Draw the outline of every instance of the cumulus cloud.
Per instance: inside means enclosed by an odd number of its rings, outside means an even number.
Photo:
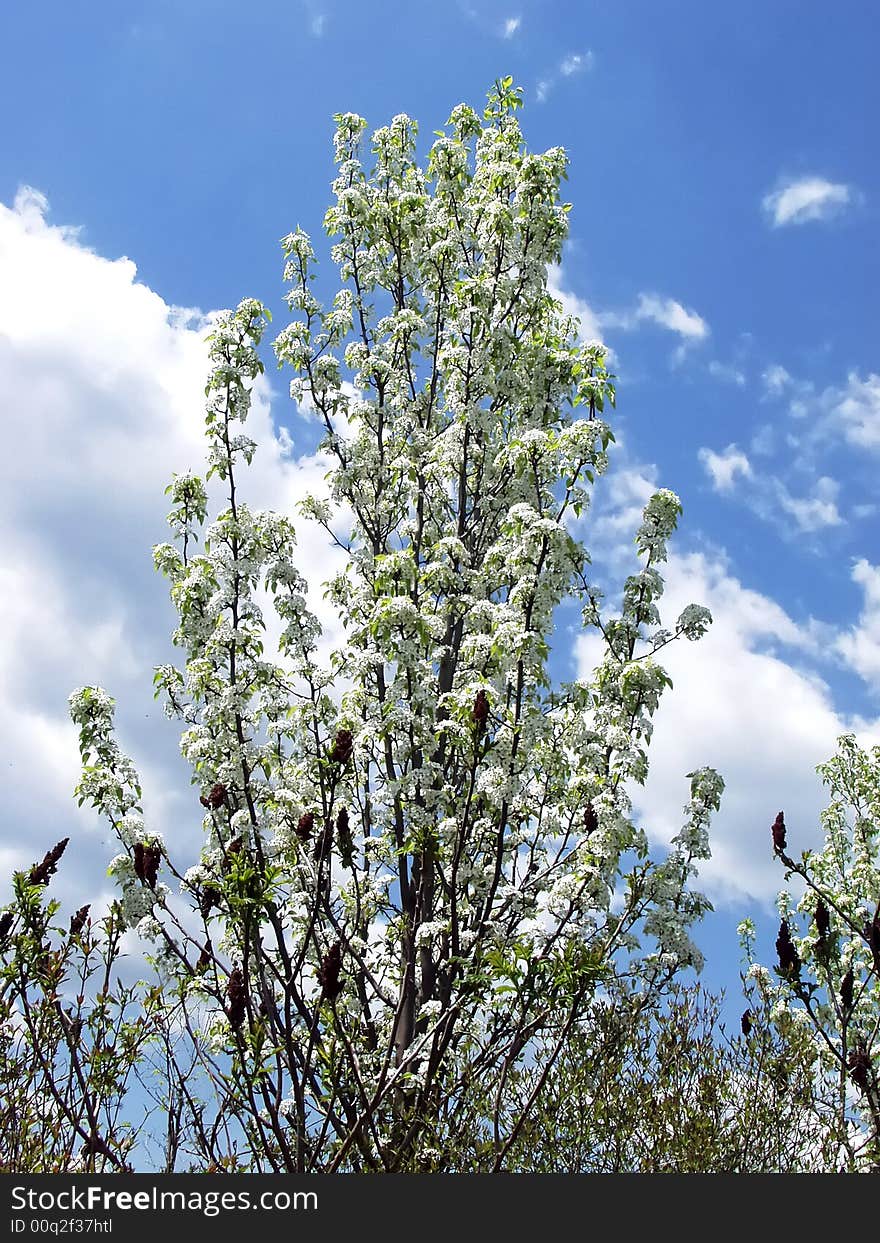
[[[880,375],[871,371],[863,376],[857,371],[851,371],[844,382],[829,385],[820,391],[812,381],[793,377],[783,366],[773,365],[765,370],[762,376],[765,399],[786,399],[789,417],[800,422],[796,436],[790,434],[788,442],[797,446],[802,463],[833,445],[874,453],[880,451]]]
[[[793,382],[790,374],[783,365],[773,364],[766,368],[761,377],[765,394],[769,396],[778,396],[787,389]]]
[[[564,276],[562,269],[558,265],[550,268],[548,276],[548,291],[560,301],[566,314],[573,316],[580,321],[582,339],[599,341],[603,339],[601,322],[598,312],[586,301],[563,286]]]
[[[826,394],[831,397],[830,409],[846,440],[852,445],[874,451],[880,449],[880,376],[871,372],[864,380],[856,373],[850,373],[846,385],[833,394]]]
[[[697,457],[716,490],[731,496],[736,486],[736,495],[759,517],[776,525],[779,533],[786,533],[792,524],[781,521],[782,516],[794,519],[794,533],[806,534],[837,526],[843,521],[838,506],[840,484],[827,474],[814,481],[812,492],[796,497],[784,482],[775,475],[755,470],[745,453],[734,443],[719,452],[703,447],[697,451]],[[759,440],[757,445],[752,445],[753,451],[767,450],[767,445]]]
[[[583,339],[605,340],[609,330],[636,331],[645,323],[651,323],[677,335],[681,343],[679,351],[709,336],[709,325],[697,312],[687,309],[678,301],[653,294],[641,293],[635,306],[625,310],[599,310],[566,287],[566,279],[562,269],[557,266],[550,269],[548,285],[549,290],[562,304],[566,312],[580,318]]]
[[[769,596],[749,588],[733,573],[723,551],[677,551],[677,536],[664,572],[666,587],[660,614],[668,626],[691,601],[708,606],[715,619],[707,635],[696,643],[678,642],[663,650],[661,661],[674,682],[661,701],[649,750],[650,769],[646,786],[631,790],[635,811],[654,842],[666,845],[680,828],[687,791],[686,774],[701,765],[715,766],[727,782],[721,812],[712,824],[712,859],[702,868],[701,882],[716,902],[738,908],[747,898],[769,903],[781,883],[781,875],[771,851],[769,827],[777,811],[783,807],[797,851],[819,844],[818,815],[825,797],[814,767],[831,756],[839,735],[853,728],[864,742],[880,738],[880,723],[845,718],[836,708],[822,670],[834,640],[833,628],[812,619],[798,621]],[[612,473],[606,481],[612,494],[606,499],[619,523],[604,516],[603,540],[616,534],[620,541],[610,557],[606,546],[595,564],[607,566],[615,581],[632,570],[631,539],[638,508],[657,486],[655,471],[634,468]],[[575,639],[579,677],[588,677],[601,656],[601,647],[592,635]]]
[[[0,458],[0,512],[7,548],[0,573],[0,735],[8,782],[0,847],[14,853],[19,867],[33,862],[58,838],[69,834],[85,844],[59,870],[59,893],[76,873],[80,890],[92,891],[114,850],[91,812],[77,810],[71,796],[78,768],[75,728],[67,721],[67,694],[80,684],[101,682],[119,702],[120,740],[142,769],[147,819],[185,854],[199,842],[201,813],[189,787],[189,773],[177,756],[177,728],[165,720],[152,697],[151,667],[173,657],[168,636],[174,622],[165,583],[152,569],[151,546],[167,538],[165,487],[174,471],[201,469],[204,460],[203,413],[207,355],[204,315],[171,306],[136,278],[136,266],[127,258],[108,260],[84,247],[75,230],[48,224],[46,197],[26,188],[9,208],[0,204],[0,369],[7,451]],[[294,455],[289,435],[273,422],[270,387],[262,382],[247,425],[259,448],[252,468],[241,479],[242,496],[255,506],[291,512],[304,491],[322,491],[328,463],[315,454]],[[319,584],[331,574],[336,555],[321,534],[298,519],[301,568],[315,588],[310,601],[333,637],[336,620],[323,600]]]
[[[695,311],[687,308],[677,300],[652,293],[643,292],[638,295],[637,304],[631,309],[601,312],[601,320],[604,326],[618,328],[624,331],[636,330],[646,323],[651,323],[673,333],[679,337],[680,343],[673,357],[675,362],[681,362],[688,348],[706,339],[711,332],[707,321]]]
[[[840,488],[836,480],[823,475],[816,482],[813,495],[800,497],[793,496],[781,481],[775,481],[778,500],[782,511],[793,518],[800,532],[814,532],[826,527],[840,525],[843,520],[838,509],[837,500]]]
[[[521,17],[517,16],[506,19],[502,32],[504,38],[508,39],[513,37],[519,29],[521,25]]]
[[[705,320],[696,312],[685,308],[682,304],[672,298],[661,298],[656,295],[641,293],[634,315],[636,321],[648,320],[675,333],[684,338],[694,340],[702,340],[709,334],[709,327]]]
[[[820,176],[806,176],[784,182],[780,187],[766,195],[762,201],[762,208],[774,227],[778,227],[828,219],[853,201],[853,191],[848,185],[832,182]]]
[[[663,660],[674,682],[661,706],[650,751],[652,768],[645,788],[636,795],[636,805],[661,841],[667,841],[680,825],[684,774],[705,763],[718,768],[727,784],[723,807],[715,826],[713,857],[703,874],[705,881],[721,900],[747,895],[768,901],[781,882],[769,845],[769,826],[777,810],[784,808],[799,849],[817,845],[822,792],[814,767],[833,753],[837,737],[849,724],[836,712],[828,685],[809,667],[816,650],[814,633],[794,621],[776,602],[742,584],[720,561],[697,553],[673,557],[667,569],[667,612],[673,617],[692,600],[709,606],[715,620],[708,634],[696,644],[673,645]]]
[[[854,564],[851,575],[854,582],[860,586],[863,592],[863,606],[857,623],[838,638],[837,648],[846,663],[876,691],[880,689],[880,566],[873,565],[866,558],[860,558]]]
[[[726,492],[731,490],[738,474],[748,478],[753,474],[751,465],[748,458],[735,444],[731,444],[719,454],[708,448],[701,448],[698,452],[698,458],[711,478],[713,486],[717,491]]]

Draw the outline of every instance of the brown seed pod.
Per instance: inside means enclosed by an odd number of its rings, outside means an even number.
[[[330,948],[322,959],[317,975],[318,981],[321,987],[322,998],[332,1000],[340,994],[342,986],[340,976],[342,958],[340,942],[336,942]]]
[[[333,821],[328,819],[326,822],[322,831],[316,839],[314,851],[314,856],[317,862],[329,859],[332,851],[334,830]]]
[[[352,868],[354,861],[354,846],[350,829],[349,815],[346,809],[342,808],[338,814],[336,822],[336,830],[341,863],[345,868]]]
[[[830,913],[827,906],[821,898],[817,902],[815,913],[815,920],[819,942],[824,946],[830,931]]]
[[[243,842],[241,836],[236,836],[225,849],[222,865],[222,869],[224,873],[228,872],[232,865],[233,859],[240,854],[243,848]]]
[[[771,829],[774,851],[779,854],[786,849],[786,828],[784,820],[784,814],[781,810],[777,815]]]
[[[90,905],[86,904],[77,910],[70,920],[70,936],[74,937],[80,935],[86,922],[90,909]]]
[[[148,846],[144,852],[144,864],[145,878],[147,883],[151,888],[155,888],[158,874],[158,869],[161,858],[161,853],[158,847],[154,846]]]
[[[239,967],[235,967],[230,974],[226,989],[227,997],[227,1013],[231,1026],[237,1030],[244,1020],[246,1011],[246,999],[243,975]]]
[[[150,887],[155,889],[158,873],[158,869],[161,858],[161,853],[158,847],[136,842],[133,849],[133,861],[135,873],[139,880]]]
[[[800,971],[800,961],[799,956],[791,939],[789,926],[787,920],[783,919],[780,925],[779,933],[776,942],[776,948],[778,956],[780,971],[787,976],[797,976]]]
[[[863,931],[863,936],[872,952],[875,956],[880,955],[880,914],[875,914],[872,920],[866,922]]]
[[[347,729],[339,729],[337,733],[329,755],[331,761],[342,766],[350,761],[353,751],[353,740],[351,731]]]
[[[212,810],[216,810],[227,802],[227,789],[223,783],[218,782],[213,785],[206,796],[200,796],[200,802],[203,806]]]
[[[215,906],[219,909],[221,895],[219,890],[213,886],[208,885],[203,888],[199,905],[202,917],[206,919]]]
[[[471,714],[474,721],[480,731],[485,727],[489,715],[490,707],[487,695],[485,690],[481,689],[477,692],[473,705]]]
[[[70,838],[64,838],[45,854],[43,859],[40,863],[33,866],[29,875],[29,883],[33,885],[47,885],[51,876],[56,872],[58,863],[68,844]]]

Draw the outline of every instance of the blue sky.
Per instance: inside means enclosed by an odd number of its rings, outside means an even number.
[[[658,843],[669,838],[687,791],[682,775],[699,762],[719,767],[729,784],[707,881],[719,911],[703,933],[713,983],[736,981],[732,928],[743,913],[766,911],[779,878],[769,852],[769,823],[784,806],[795,846],[814,843],[821,792],[812,772],[844,728],[880,739],[880,638],[878,277],[878,15],[872,3],[748,2],[463,3],[446,5],[255,0],[247,7],[209,0],[20,5],[5,15],[0,62],[0,205],[0,400],[8,442],[0,509],[6,530],[0,687],[10,815],[0,847],[2,869],[28,864],[67,830],[84,844],[69,884],[92,884],[110,847],[91,819],[68,805],[76,770],[75,737],[64,716],[67,691],[83,681],[102,681],[119,699],[123,737],[151,779],[155,819],[178,826],[181,849],[195,848],[196,831],[171,732],[150,700],[150,665],[163,658],[170,617],[148,548],[163,537],[164,484],[172,470],[198,465],[203,349],[196,319],[168,308],[215,309],[255,295],[284,323],[279,238],[299,223],[318,240],[332,176],[332,113],[358,111],[375,127],[402,111],[418,118],[426,142],[461,99],[478,105],[494,77],[510,72],[524,89],[523,127],[530,147],[565,146],[570,156],[571,237],[554,284],[585,326],[612,346],[619,378],[618,453],[585,536],[609,585],[627,569],[634,514],[655,485],[674,488],[686,507],[668,577],[672,603],[707,602],[717,621],[707,641],[669,656],[675,687],[658,718],[651,783],[636,802]],[[280,378],[253,416],[264,448],[254,484],[260,504],[287,505],[319,471],[311,429],[296,421]],[[559,671],[587,670],[593,648],[563,627],[555,642]],[[304,548],[304,563],[319,577],[321,552]],[[293,456],[276,435],[282,425],[294,436]]]

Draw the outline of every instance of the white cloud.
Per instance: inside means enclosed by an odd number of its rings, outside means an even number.
[[[798,623],[772,599],[747,587],[731,573],[723,554],[679,553],[673,549],[663,575],[667,586],[660,612],[667,626],[691,601],[707,605],[715,618],[707,635],[697,643],[678,642],[663,651],[661,661],[674,682],[661,699],[649,752],[650,769],[646,786],[631,791],[636,811],[654,842],[667,843],[680,827],[687,794],[686,773],[707,764],[717,768],[727,782],[721,812],[712,823],[712,858],[702,869],[701,882],[715,900],[740,908],[747,897],[768,903],[782,883],[782,874],[772,854],[769,827],[780,807],[785,810],[793,851],[816,846],[819,840],[818,814],[825,800],[814,766],[833,755],[837,736],[851,728],[859,728],[863,741],[880,738],[877,723],[851,722],[835,710],[828,684],[811,668],[829,649],[828,628],[812,621]],[[576,640],[580,677],[589,675],[600,653],[591,637]],[[643,472],[632,470],[630,483],[616,482],[621,498],[653,490],[654,484]]]
[[[738,474],[748,478],[752,477],[752,468],[746,455],[735,444],[731,444],[719,454],[708,448],[701,448],[698,452],[698,458],[711,478],[713,486],[717,491],[726,492],[731,490]]]
[[[165,487],[173,471],[203,467],[203,409],[207,357],[203,315],[169,305],[137,279],[135,265],[126,258],[110,261],[83,247],[74,230],[47,224],[45,196],[23,189],[11,210],[0,203],[0,370],[6,442],[16,450],[0,456],[0,513],[6,549],[0,574],[0,748],[4,757],[6,815],[0,838],[33,861],[60,837],[75,834],[78,847],[58,873],[89,873],[81,886],[91,892],[103,876],[113,844],[99,845],[102,829],[91,812],[77,810],[71,796],[78,766],[75,731],[67,718],[67,694],[82,683],[101,682],[118,700],[121,744],[132,752],[142,771],[149,822],[171,837],[181,852],[192,851],[199,841],[201,810],[194,803],[187,770],[177,756],[177,733],[152,698],[151,669],[172,656],[169,639],[174,617],[167,599],[167,584],[152,570],[151,545],[167,538]],[[287,434],[276,432],[269,405],[270,387],[262,382],[246,430],[260,445],[253,466],[241,480],[241,493],[255,505],[293,513],[294,502],[307,490],[323,491],[327,463],[316,455],[293,456]],[[323,536],[297,518],[301,570],[314,585],[329,577],[338,559]],[[336,617],[317,589],[310,600],[327,628],[338,635]]]
[[[598,313],[584,300],[561,286],[564,279],[563,271],[559,265],[550,267],[548,274],[548,290],[552,296],[560,301],[566,314],[576,317],[580,322],[582,339],[588,341],[592,340],[599,341],[603,340],[601,323]]]
[[[771,219],[774,227],[827,219],[838,212],[852,201],[853,195],[850,187],[845,184],[831,182],[821,176],[806,176],[782,184],[779,188],[767,194],[762,201],[763,210]]]
[[[587,70],[591,68],[593,63],[593,54],[590,50],[584,53],[573,53],[566,56],[561,63],[559,67],[560,73],[564,76],[571,76]]]
[[[521,17],[517,16],[506,19],[503,28],[503,37],[507,39],[512,38],[520,28],[521,24]]]
[[[849,372],[844,383],[818,390],[813,382],[792,376],[782,367],[775,365],[764,371],[762,378],[766,397],[787,397],[789,417],[798,421],[797,435],[789,434],[789,442],[799,450],[801,465],[806,464],[830,445],[844,445],[856,450],[866,450],[872,453],[880,452],[880,375],[872,371],[863,377],[858,371]]]
[[[750,440],[750,448],[752,453],[759,456],[770,456],[775,451],[776,439],[776,430],[772,424],[761,424]]]
[[[671,298],[661,298],[655,295],[642,293],[639,297],[639,302],[634,315],[637,320],[648,320],[677,334],[686,339],[698,341],[704,339],[709,334],[709,327],[705,320],[696,312],[685,308],[682,304]]]
[[[538,102],[545,102],[550,92],[556,84],[560,76],[568,78],[589,70],[593,67],[594,56],[591,50],[580,53],[568,53],[560,63],[556,71],[539,80],[536,86],[536,97]]]
[[[652,323],[678,335],[681,339],[677,361],[681,360],[684,349],[707,338],[711,331],[706,320],[695,311],[688,309],[675,299],[660,296],[654,293],[641,292],[634,308],[620,311],[607,311],[600,313],[603,325],[629,331],[635,330],[644,323]]]
[[[708,364],[708,372],[714,378],[723,382],[732,384],[738,387],[744,387],[746,383],[746,377],[743,371],[732,364],[724,364],[717,360],[711,360]]]
[[[840,484],[830,476],[818,476],[814,481],[809,495],[794,495],[783,480],[770,472],[756,471],[744,451],[732,442],[720,453],[708,447],[699,448],[697,456],[717,492],[731,494],[738,482],[736,494],[758,517],[774,523],[781,537],[790,532],[791,524],[782,520],[784,515],[793,520],[796,534],[807,534],[844,523],[838,507]],[[768,456],[773,452],[775,444],[774,428],[764,424],[752,439],[751,450],[755,455]],[[800,466],[809,467],[805,459]]]
[[[838,638],[837,648],[847,664],[875,690],[880,690],[880,568],[861,558],[855,562],[850,576],[863,590],[863,604],[858,623]]]
[[[777,396],[793,383],[790,373],[782,366],[778,364],[772,364],[763,372],[761,377],[765,392],[769,396]]]
[[[837,391],[831,403],[832,416],[840,426],[846,439],[850,444],[873,450],[880,450],[880,375],[871,373],[863,380],[854,372],[848,376],[846,387]],[[823,403],[826,397],[832,394],[824,394]]]
[[[783,511],[793,517],[800,532],[814,532],[826,527],[840,525],[843,520],[836,505],[839,492],[839,484],[832,478],[823,475],[816,482],[814,495],[805,497],[796,497],[791,494],[782,482],[776,481],[778,501]]]
[[[548,291],[562,303],[564,312],[581,320],[581,339],[607,342],[608,330],[637,331],[644,323],[652,323],[679,336],[680,343],[672,357],[673,363],[680,363],[688,349],[709,336],[709,325],[699,314],[686,308],[678,301],[653,294],[640,293],[635,307],[621,311],[599,310],[565,287],[565,275],[560,265],[550,266],[548,274]],[[609,346],[609,357],[614,364],[616,352]]]

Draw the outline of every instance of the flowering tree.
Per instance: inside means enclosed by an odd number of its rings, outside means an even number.
[[[744,1016],[744,1025],[751,1028],[757,1014],[790,1037],[799,1031],[801,1043],[808,1038],[817,1085],[817,1107],[826,1120],[834,1146],[827,1156],[830,1168],[880,1169],[880,747],[862,749],[851,734],[840,737],[836,755],[818,769],[832,796],[821,818],[825,841],[819,852],[804,851],[799,861],[791,855],[784,813],[779,812],[771,828],[773,852],[785,867],[789,887],[779,894],[778,905],[781,919],[776,944],[777,960],[775,976],[754,960],[754,928],[749,920],[741,924],[745,952],[751,963],[747,979],[755,1007]]]
[[[653,654],[676,636],[700,637],[711,618],[692,604],[671,629],[660,628],[661,565],[681,507],[668,490],[651,498],[635,540],[643,567],[626,582],[620,616],[603,616],[579,533],[613,435],[602,416],[615,397],[603,346],[584,343],[547,288],[547,265],[560,260],[569,207],[559,197],[567,161],[562,149],[528,153],[516,120],[520,97],[509,78],[495,85],[483,116],[461,104],[419,166],[415,123],[401,115],[371,136],[372,168],[364,165],[364,120],[351,114],[337,116],[335,200],[325,219],[342,285],[328,308],[313,295],[315,251],[301,230],[283,239],[292,320],[274,341],[278,364],[292,369],[292,395],[324,423],[330,500],[308,499],[301,510],[345,550],[345,568],[327,585],[346,637],[325,668],[318,662],[319,625],[307,606],[291,517],[251,510],[238,489],[257,446],[243,433],[268,313],[253,299],[219,318],[210,339],[207,473],[225,486],[226,505],[202,533],[209,506],[205,481],[187,473],[171,483],[173,542],[155,548],[155,562],[170,580],[182,663],[157,670],[157,691],[184,728],[181,743],[204,814],[205,843],[198,863],[183,873],[141,814],[139,778],[113,738],[113,700],[100,688],[82,688],[70,697],[85,766],[78,794],[109,818],[123,849],[112,864],[127,921],[154,945],[167,1011],[169,1099],[185,1122],[180,1143],[205,1167],[303,1171],[454,1169],[466,1144],[484,1169],[502,1169],[569,1035],[595,997],[658,990],[699,956],[688,930],[708,904],[689,887],[723,783],[709,768],[693,773],[683,829],[663,859],[651,859],[644,830],[632,822],[627,785],[645,778],[652,717],[668,679]],[[592,680],[553,688],[547,667],[554,610],[573,597],[605,639],[605,655]],[[281,619],[276,658],[264,651],[264,607]],[[525,1066],[539,1070],[513,1110],[509,1088]]]
[[[57,920],[61,905],[46,892],[69,841],[64,838],[30,869],[13,877],[13,901],[0,915],[0,1145],[0,1172],[60,1172],[74,1169],[105,1173],[129,1169],[128,1156],[145,1121],[133,1124],[123,1105],[126,1090],[137,1078],[138,1064],[158,1034],[156,992],[121,983],[116,970],[125,923],[116,903],[104,919],[92,921],[88,904],[73,912],[66,926]]]
[[[819,1172],[830,1168],[827,1157],[834,1129],[816,1108],[813,1061],[803,1030],[788,1038],[770,1023],[756,1023],[746,1032],[727,1033],[721,1020],[722,999],[706,992],[698,982],[677,983],[662,997],[634,993],[613,1006],[596,1002],[574,1032],[554,1066],[539,1105],[528,1120],[510,1158],[513,1170],[550,1173],[694,1172],[699,1173]],[[524,1074],[524,1091],[537,1068]]]

